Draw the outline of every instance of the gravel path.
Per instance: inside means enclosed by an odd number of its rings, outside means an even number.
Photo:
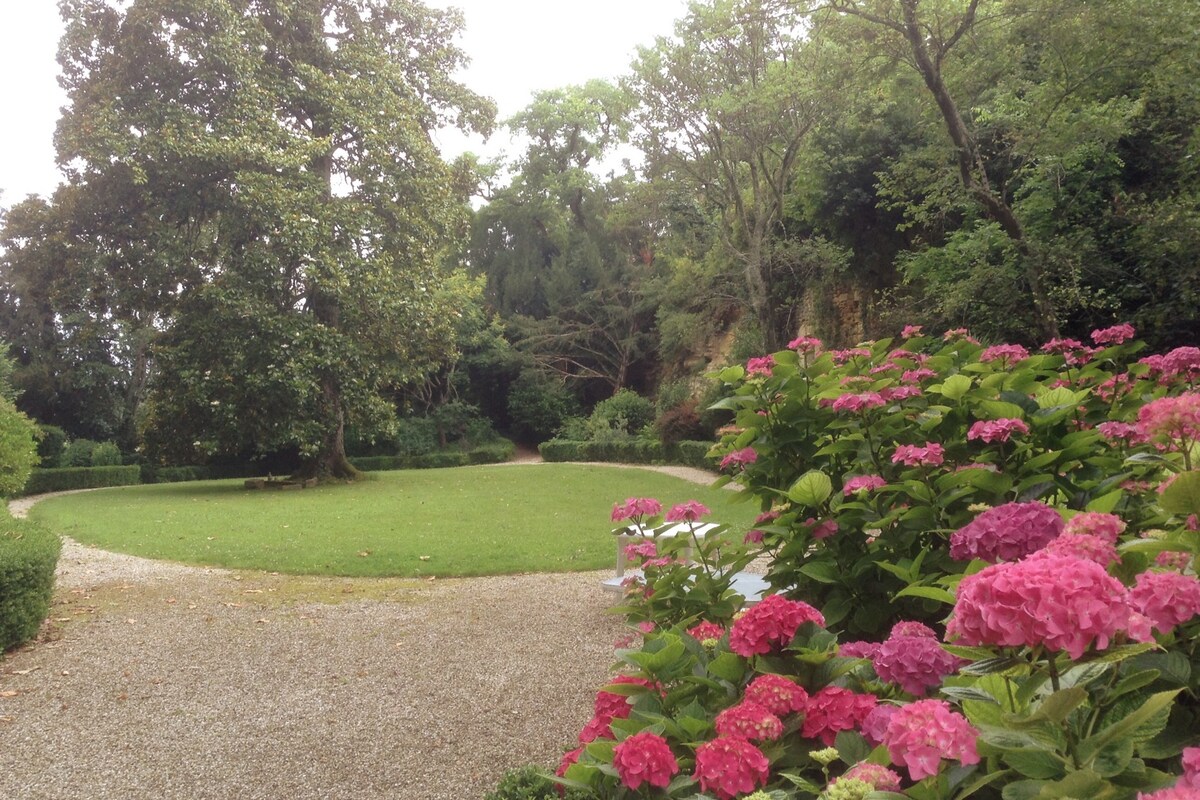
[[[551,766],[589,717],[594,690],[605,682],[623,626],[606,610],[612,599],[598,584],[607,573],[546,574],[429,581],[317,578],[200,568],[101,551],[66,540],[50,624],[39,641],[0,660],[0,797],[24,800],[90,800],[158,798],[169,800],[327,800],[455,800],[484,797],[506,770],[527,762]],[[666,466],[662,471],[706,484],[713,476],[699,470]],[[28,497],[9,506],[18,515],[31,505]]]

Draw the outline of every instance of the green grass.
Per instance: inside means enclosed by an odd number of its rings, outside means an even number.
[[[631,496],[658,497],[666,507],[693,498],[713,509],[712,520],[727,523],[738,538],[750,527],[757,510],[750,504],[737,502],[735,494],[647,470],[599,466],[549,464],[534,466],[504,466],[374,473],[369,481],[290,492],[246,491],[239,481],[217,481],[116,488],[46,499],[33,508],[30,515],[58,532],[95,547],[147,557],[207,565],[302,574],[353,576],[438,577],[602,569],[615,563],[610,516],[613,503]]]

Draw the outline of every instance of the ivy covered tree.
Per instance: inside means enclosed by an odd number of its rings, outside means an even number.
[[[465,59],[452,40],[462,23],[458,13],[430,9],[413,0],[86,0],[65,0],[61,7],[68,26],[59,55],[70,103],[56,133],[60,161],[75,186],[120,186],[115,198],[152,211],[143,227],[171,258],[157,282],[177,293],[161,325],[149,398],[142,411],[146,444],[153,453],[176,459],[296,451],[302,476],[347,478],[356,473],[345,457],[343,438],[348,419],[361,430],[388,409],[380,394],[391,385],[419,379],[446,358],[450,315],[439,303],[443,253],[465,224],[455,177],[430,140],[430,130],[447,124],[487,131],[495,109],[450,78]]]

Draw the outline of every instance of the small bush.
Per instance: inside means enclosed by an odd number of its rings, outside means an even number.
[[[660,439],[666,446],[685,440],[697,440],[711,434],[712,430],[706,430],[701,420],[696,401],[692,400],[684,403],[668,410],[658,417],[654,424]]]
[[[596,405],[589,419],[589,426],[595,431],[607,429],[618,431],[634,436],[653,422],[655,414],[653,402],[628,389],[621,389],[610,398]]]
[[[203,466],[174,466],[166,467],[144,464],[139,466],[141,482],[146,484],[196,481],[213,479],[214,475],[210,468]]]
[[[105,466],[118,466],[122,464],[122,454],[118,447],[114,443],[108,442],[97,444],[92,451],[90,465],[94,467]]]
[[[565,800],[590,800],[596,796],[591,793],[573,789],[566,790],[564,794],[559,793],[559,786],[535,767],[530,765],[506,773],[494,792],[487,794],[484,800]]]
[[[504,440],[497,442],[478,446],[467,452],[469,463],[473,465],[503,463],[510,460],[515,450],[515,446],[511,441]]]
[[[552,437],[562,426],[566,420],[578,413],[578,404],[575,398],[562,383],[533,371],[525,371],[512,386],[508,398],[508,410],[512,425],[512,433],[522,441],[542,442]]]
[[[136,465],[123,466],[83,467],[44,469],[34,469],[25,486],[24,494],[39,494],[49,492],[131,485],[135,485],[141,483],[141,468]]]
[[[468,454],[458,450],[443,450],[424,455],[415,459],[415,466],[419,468],[445,468],[465,466],[470,463]]]
[[[0,651],[4,651],[33,637],[48,613],[56,566],[61,548],[59,537],[32,522],[11,519],[5,512],[0,512]]]
[[[0,397],[0,495],[9,496],[19,493],[26,483],[30,473],[39,460],[37,452],[37,425],[24,414],[17,409],[10,400]]]
[[[39,466],[45,468],[52,468],[60,466],[60,461],[62,457],[67,438],[66,432],[61,428],[53,425],[40,425],[41,436],[37,448],[37,453],[41,460]]]
[[[397,420],[394,454],[400,456],[421,456],[433,452],[438,449],[438,431],[434,421],[425,417],[410,417]]]
[[[89,439],[77,439],[68,442],[64,449],[59,463],[61,467],[88,467],[92,465],[92,454],[99,443]]]

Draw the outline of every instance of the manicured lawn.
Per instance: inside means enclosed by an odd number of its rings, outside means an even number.
[[[712,520],[728,523],[739,540],[756,515],[756,506],[737,502],[734,492],[718,490],[647,470],[598,466],[543,464],[372,473],[371,479],[355,484],[285,492],[246,491],[239,480],[126,487],[46,499],[32,509],[31,516],[78,541],[106,549],[148,557],[208,565],[293,573],[353,576],[448,576],[588,570],[612,566],[615,551],[609,519],[613,503],[631,496],[658,497],[665,507],[695,498],[713,510]]]

